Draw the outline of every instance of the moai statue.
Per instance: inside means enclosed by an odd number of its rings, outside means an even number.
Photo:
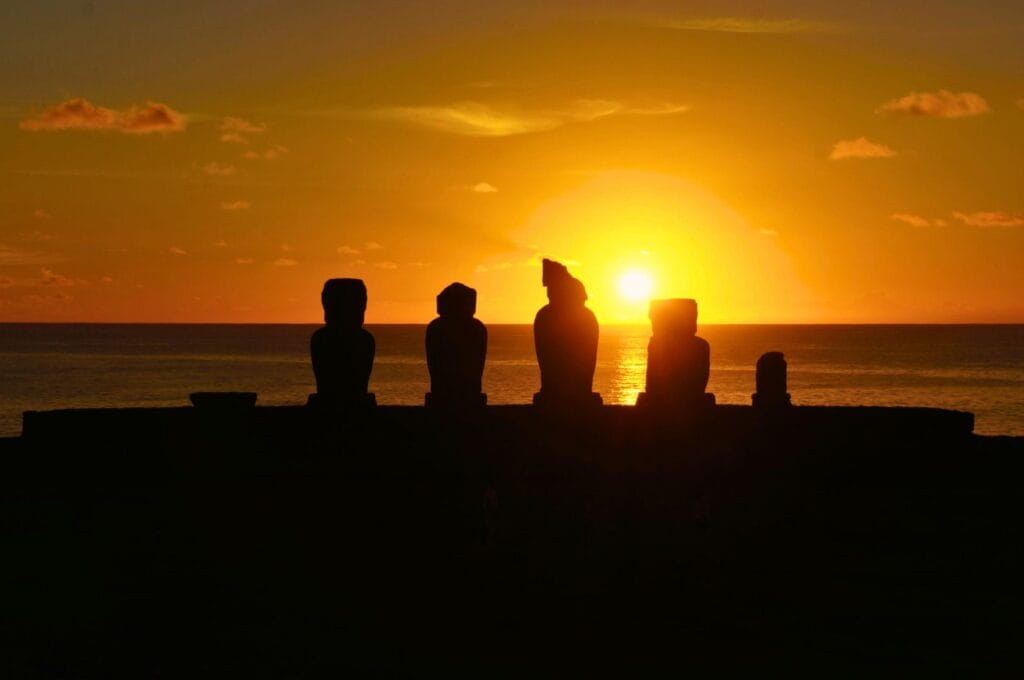
[[[541,389],[534,397],[534,404],[558,408],[601,404],[600,395],[591,391],[596,363],[599,328],[595,314],[584,305],[588,297],[582,283],[570,275],[565,266],[552,260],[543,259],[542,282],[547,289],[549,303],[539,310],[534,320],[534,333],[535,347],[541,375]]]
[[[752,402],[755,407],[764,408],[786,407],[791,405],[791,398],[787,391],[787,363],[782,352],[767,352],[760,357],[756,364],[756,393],[752,395]]]
[[[649,342],[646,381],[646,392],[638,396],[638,405],[672,409],[681,408],[685,409],[715,404],[714,395],[705,393],[710,371],[710,348],[706,340],[697,336],[697,302],[691,299],[651,300],[649,314],[652,324],[652,336]]]
[[[428,325],[425,338],[427,361],[432,390],[425,396],[427,406],[450,407],[483,406],[486,402],[486,395],[482,393],[481,384],[487,349],[487,329],[475,316],[477,291],[460,283],[452,283],[437,296],[437,311],[439,316]]]
[[[309,398],[309,405],[334,406],[361,406],[375,404],[375,396],[367,391],[375,353],[375,342],[373,337],[363,326],[367,300],[366,287],[361,279],[331,279],[325,282],[321,297],[326,325],[313,333],[310,344],[312,363],[318,391]]]

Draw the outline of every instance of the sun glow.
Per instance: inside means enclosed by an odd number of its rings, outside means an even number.
[[[630,270],[621,275],[618,281],[618,289],[619,293],[623,298],[632,302],[643,302],[649,300],[654,284],[653,278],[648,272],[640,270]]]

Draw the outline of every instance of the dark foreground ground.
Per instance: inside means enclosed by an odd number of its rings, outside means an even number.
[[[458,674],[498,676],[640,673],[811,666],[834,673],[867,668],[953,672],[1020,665],[1024,612],[1018,592],[1024,564],[1019,488],[1024,470],[1024,438],[975,437],[969,415],[921,409],[794,408],[785,415],[759,416],[749,407],[720,407],[694,422],[655,418],[624,406],[558,417],[526,407],[493,407],[475,417],[448,417],[418,408],[382,407],[361,416],[329,417],[293,407],[217,414],[190,408],[30,413],[23,438],[0,440],[3,563],[1,677],[277,677]]]

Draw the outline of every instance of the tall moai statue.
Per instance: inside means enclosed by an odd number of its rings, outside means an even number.
[[[697,336],[697,302],[691,299],[651,300],[649,311],[652,327],[652,336],[649,342],[646,381],[646,392],[639,395],[637,405],[662,409],[690,409],[703,406],[715,405],[714,395],[705,392],[709,376],[710,364],[710,347],[706,340]]]
[[[591,390],[596,363],[599,328],[595,314],[585,306],[588,296],[582,283],[570,275],[565,266],[552,260],[543,259],[542,282],[546,288],[549,303],[539,310],[534,320],[534,333],[535,347],[541,375],[541,389],[534,397],[534,404],[558,408],[601,404],[601,396]]]
[[[430,375],[431,390],[426,396],[426,405],[441,407],[470,407],[486,405],[486,395],[482,393],[482,380],[487,348],[487,330],[483,323],[475,318],[477,293],[474,289],[456,282],[445,288],[437,297],[437,311],[439,316],[428,325],[425,340],[428,370]]]
[[[769,408],[786,407],[791,405],[790,395],[787,391],[787,363],[782,352],[773,351],[763,354],[756,363],[756,393],[752,395],[752,402],[755,407],[762,408]]]
[[[326,325],[313,333],[310,344],[312,364],[318,390],[309,400],[310,405],[329,406],[355,406],[374,405],[375,396],[367,391],[375,353],[375,341],[371,333],[363,328],[364,317],[367,304],[367,290],[361,279],[328,279],[324,285],[321,296]]]

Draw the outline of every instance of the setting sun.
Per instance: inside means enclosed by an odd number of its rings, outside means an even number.
[[[632,270],[623,274],[618,281],[618,289],[621,296],[626,299],[633,302],[645,301],[649,299],[653,288],[653,279],[650,274],[644,271]]]

